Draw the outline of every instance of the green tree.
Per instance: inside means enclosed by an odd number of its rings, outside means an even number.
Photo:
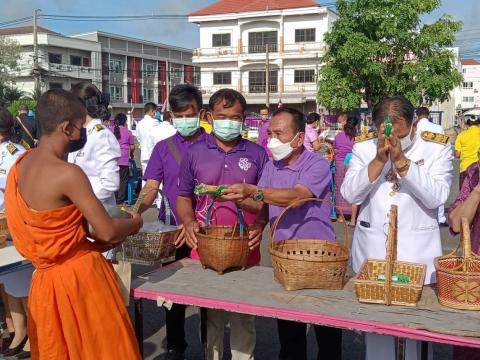
[[[18,70],[18,61],[20,56],[21,50],[20,45],[16,42],[11,40],[4,36],[0,36],[0,86],[5,86],[5,85],[14,81],[15,70]]]
[[[30,99],[21,99],[11,102],[7,108],[9,111],[13,116],[17,116],[18,114],[19,109],[20,105],[25,104],[27,105],[29,109],[35,111],[36,109],[37,101]]]
[[[324,64],[319,73],[319,102],[330,109],[340,111],[350,110],[360,106],[362,100],[366,102],[369,108],[386,96],[401,93],[408,97],[415,105],[425,102],[444,101],[448,99],[450,91],[460,84],[463,78],[454,65],[454,54],[448,48],[454,45],[456,32],[461,29],[462,23],[454,20],[450,15],[444,15],[432,24],[422,24],[421,16],[438,8],[441,4],[441,0],[337,0],[338,19],[334,23],[331,30],[324,36],[328,51],[323,58]]]

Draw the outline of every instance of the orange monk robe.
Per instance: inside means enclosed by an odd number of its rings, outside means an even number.
[[[131,323],[122,299],[115,275],[111,266],[86,238],[85,223],[82,214],[73,204],[60,208],[42,211],[35,211],[26,204],[18,190],[19,162],[29,153],[24,153],[11,169],[7,181],[5,200],[9,229],[14,240],[14,245],[21,254],[32,262],[36,269],[32,279],[28,303],[29,314],[28,323],[28,333],[31,344],[32,359],[51,360],[75,359],[82,360],[98,360],[141,359]]]

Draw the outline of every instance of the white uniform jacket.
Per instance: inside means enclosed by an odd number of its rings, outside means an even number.
[[[21,145],[15,144],[9,141],[7,141],[0,144],[0,211],[4,211],[4,195],[6,184],[7,177],[10,169],[15,162],[21,154],[25,152],[25,148]]]
[[[121,155],[119,144],[113,133],[103,126],[101,120],[95,119],[89,122],[86,126],[87,132],[87,142],[81,150],[68,154],[68,161],[81,167],[89,179],[95,194],[101,202],[112,205],[116,205],[115,192],[118,191],[120,182],[118,160]]]
[[[137,124],[136,131],[136,136],[141,148],[141,162],[143,173],[145,171],[152,152],[155,146],[158,142],[174,135],[176,132],[175,128],[167,122],[162,122],[146,114],[143,119]]]
[[[418,121],[417,128],[417,134],[419,135],[424,131],[428,131],[443,134],[444,132],[443,127],[440,125],[430,122],[427,118],[423,118]]]
[[[397,176],[401,189],[396,193],[392,193],[392,183],[386,181],[385,176],[392,166],[389,161],[385,166],[382,173],[376,181],[371,183],[368,177],[368,164],[376,157],[377,138],[355,143],[350,164],[340,191],[349,203],[361,204],[352,246],[352,265],[355,272],[359,271],[365,259],[384,259],[386,254],[386,235],[388,231],[388,213],[392,204],[398,205],[398,260],[427,264],[426,284],[436,282],[433,261],[435,257],[442,255],[442,249],[437,217],[437,208],[446,202],[451,187],[453,166],[452,161],[453,157],[451,143],[442,144],[427,140],[418,135],[413,144],[405,153],[406,157],[412,161],[406,177]],[[444,135],[424,132],[437,139],[449,139]]]

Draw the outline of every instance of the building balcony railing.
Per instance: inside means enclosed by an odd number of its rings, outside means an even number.
[[[291,84],[282,86],[273,84],[269,86],[269,90],[271,94],[283,95],[302,96],[316,96],[317,90],[317,85],[314,83],[303,83],[301,84]],[[247,96],[264,96],[266,93],[266,84],[248,84],[241,87],[236,87],[232,85],[223,85],[201,86],[202,93],[206,95],[210,95],[222,88],[231,88],[235,89],[239,91],[243,94]]]
[[[91,74],[93,75],[95,73],[95,69],[91,67],[79,66],[66,64],[48,63],[46,63],[47,70],[53,72],[62,73],[66,75],[69,75],[69,73],[74,73],[77,75],[86,74],[84,75]]]
[[[267,50],[267,44],[261,45],[250,45],[239,47],[232,47],[198,48],[193,50],[193,58],[210,57],[215,57],[220,58],[225,57],[234,57],[246,54],[265,54]],[[326,52],[326,48],[324,42],[312,42],[310,43],[281,44],[268,44],[268,52],[274,54],[290,54],[294,55],[297,54],[320,53],[322,54]]]

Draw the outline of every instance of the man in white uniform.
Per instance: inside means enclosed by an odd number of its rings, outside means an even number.
[[[451,186],[453,166],[452,162],[453,156],[451,146],[446,135],[427,132],[417,135],[414,120],[414,107],[404,96],[394,96],[384,100],[374,107],[372,116],[379,132],[378,137],[374,134],[367,134],[357,137],[352,153],[352,158],[340,191],[348,202],[362,205],[359,215],[352,246],[352,268],[357,273],[365,259],[384,259],[386,254],[385,246],[389,211],[392,204],[398,205],[398,260],[427,264],[426,284],[435,283],[434,258],[443,254],[437,217],[439,206],[446,202]],[[366,334],[366,360],[378,359],[395,359],[394,339],[388,336]],[[408,360],[420,359],[420,343],[412,340],[407,340],[406,356]],[[386,117],[392,118],[393,128],[390,136],[386,138],[384,121]]]
[[[153,103],[147,103],[144,108],[145,112],[144,118],[137,124],[136,131],[137,138],[141,149],[141,163],[142,171],[145,172],[149,160],[152,152],[155,146],[158,142],[166,139],[172,136],[176,133],[176,129],[168,122],[160,122],[155,116],[157,112],[157,105]]]
[[[105,204],[116,206],[115,192],[118,191],[120,182],[118,160],[121,155],[119,143],[112,132],[107,130],[102,123],[103,119],[108,116],[108,101],[94,85],[90,84],[81,83],[72,88],[72,92],[80,97],[86,102],[88,115],[85,125],[85,130],[80,129],[86,133],[86,143],[79,149],[70,149],[77,151],[70,152],[68,156],[68,162],[76,164],[81,167],[89,179],[95,194],[100,201]]]
[[[416,116],[417,134],[421,135],[422,132],[427,131],[433,132],[435,133],[444,134],[444,130],[442,126],[429,121],[430,113],[427,107],[419,107],[416,112]],[[444,205],[442,204],[438,210],[438,221],[441,226],[448,226],[447,219],[446,220]]]

